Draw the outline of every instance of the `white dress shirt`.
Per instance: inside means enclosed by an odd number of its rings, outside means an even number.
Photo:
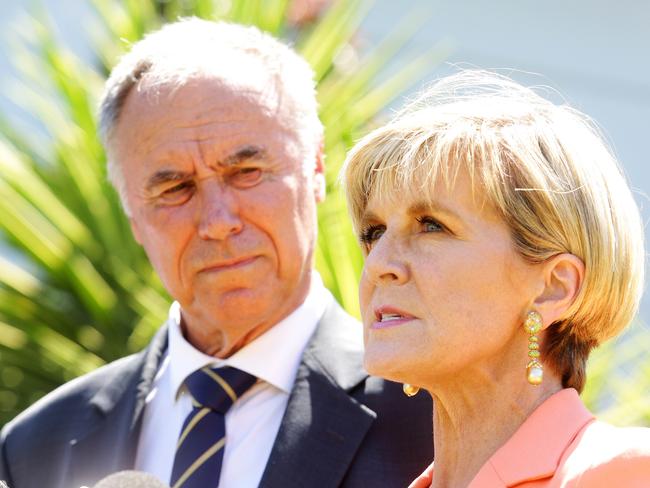
[[[192,409],[191,400],[182,383],[189,374],[205,366],[232,366],[256,376],[259,381],[234,403],[225,416],[227,438],[219,484],[219,488],[256,488],[259,484],[282,420],[304,349],[332,296],[322,283],[320,276],[314,273],[309,293],[303,304],[283,320],[225,360],[206,355],[192,346],[183,336],[181,330],[181,310],[177,301],[171,305],[168,322],[168,350],[162,361],[147,398],[134,469],[154,474],[162,481],[169,483],[177,440],[185,419]]]

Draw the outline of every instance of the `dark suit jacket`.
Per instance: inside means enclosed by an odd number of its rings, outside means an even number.
[[[404,397],[400,385],[369,376],[361,368],[362,351],[353,329],[360,326],[333,301],[328,307],[304,353],[283,420],[260,484],[261,488],[406,487],[433,459],[431,398],[424,392],[413,398]],[[64,385],[36,403],[4,427],[0,436],[0,480],[6,480],[11,488],[77,488],[82,485],[90,485],[113,472],[133,468],[145,398],[166,347],[167,333],[163,326],[145,351],[119,360]]]

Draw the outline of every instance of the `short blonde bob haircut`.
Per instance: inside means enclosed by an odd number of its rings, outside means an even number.
[[[469,70],[439,80],[428,88],[389,123],[365,136],[350,152],[341,174],[354,226],[358,230],[369,198],[375,193],[395,196],[414,193],[431,197],[435,182],[442,182],[450,187],[461,168],[470,174],[474,194],[496,209],[510,228],[515,249],[529,262],[538,263],[560,253],[572,253],[585,263],[585,276],[578,296],[562,318],[549,326],[542,344],[542,361],[561,377],[563,386],[583,390],[586,360],[592,348],[619,333],[634,317],[642,294],[644,267],[643,228],[638,210],[621,170],[593,124],[586,116],[564,105],[558,106],[505,77],[485,71]]]

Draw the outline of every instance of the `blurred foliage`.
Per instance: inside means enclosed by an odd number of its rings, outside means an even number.
[[[318,15],[300,18],[290,0],[91,0],[95,12],[84,19],[92,60],[82,60],[55,35],[56,29],[45,12],[38,12],[8,38],[6,46],[20,72],[11,97],[41,127],[22,126],[0,112],[0,379],[0,426],[54,386],[143,347],[166,316],[169,299],[141,250],[133,240],[116,195],[105,179],[105,157],[96,135],[95,108],[106,74],[130,44],[167,21],[188,15],[253,24],[292,43],[313,66],[317,76],[321,117],[326,129],[328,199],[319,207],[319,232],[317,266],[326,284],[348,311],[358,316],[357,283],[363,262],[348,221],[344,201],[335,181],[347,149],[374,124],[384,107],[444,57],[444,46],[433,46],[419,57],[400,60],[399,69],[386,76],[384,70],[426,16],[417,13],[407,17],[379,44],[358,54],[358,28],[371,4],[355,0],[338,0]],[[650,331],[638,323],[626,335],[595,352],[589,363],[589,379],[583,397],[596,413],[617,424],[650,424],[650,365],[645,358]]]
[[[637,319],[623,335],[608,342],[592,353],[588,362],[586,387],[582,395],[583,400],[600,419],[618,425],[640,425],[650,427],[650,361],[648,361],[648,350],[650,346],[650,328],[643,322]]]
[[[96,135],[95,109],[106,75],[130,44],[167,21],[190,15],[255,25],[279,37],[288,39],[313,67],[317,77],[321,118],[326,128],[327,200],[319,208],[320,227],[316,262],[326,284],[347,309],[358,315],[357,280],[363,262],[346,216],[344,202],[335,181],[347,149],[368,127],[381,109],[444,57],[444,48],[435,46],[417,58],[405,59],[390,77],[381,72],[412,34],[416,19],[409,17],[381,42],[361,57],[356,47],[358,28],[369,8],[368,2],[340,0],[319,11],[298,11],[296,0],[187,1],[177,0],[92,0],[93,11],[84,20],[92,60],[82,59],[55,34],[57,27],[43,10],[27,18],[10,36],[6,45],[20,73],[11,97],[43,130],[20,126],[0,112],[0,389],[0,426],[55,386],[112,360],[141,349],[165,319],[170,301],[139,246],[134,241],[116,195],[106,180],[104,153]]]

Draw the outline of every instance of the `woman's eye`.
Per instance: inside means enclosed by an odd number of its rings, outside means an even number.
[[[434,219],[430,217],[420,217],[416,219],[422,226],[424,232],[439,232],[444,230],[444,228],[439,222]]]
[[[233,185],[240,188],[244,188],[248,187],[253,186],[259,182],[262,176],[262,170],[257,167],[243,167],[237,169],[231,174],[229,175],[229,179]]]
[[[385,231],[385,226],[379,225],[371,225],[362,230],[359,237],[361,242],[368,248],[376,241],[382,236]]]

